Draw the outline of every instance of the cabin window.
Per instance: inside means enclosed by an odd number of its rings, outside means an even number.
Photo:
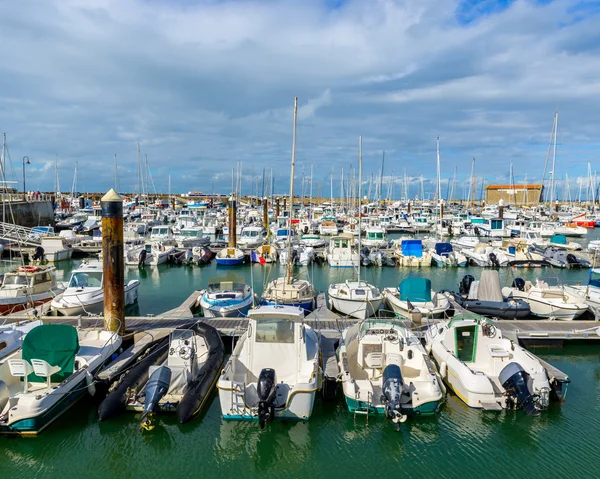
[[[26,276],[24,275],[6,275],[4,279],[4,285],[28,286],[28,281]]]
[[[69,285],[69,287],[102,287],[102,273],[98,272],[77,272],[72,275]]]
[[[256,343],[294,343],[294,323],[290,321],[280,320],[260,320],[256,322]]]
[[[4,350],[7,346],[7,343],[3,341],[1,342],[0,343],[0,351]]]
[[[475,360],[476,340],[476,334],[477,326],[472,326],[456,327],[456,355],[458,359],[464,362],[472,362]]]

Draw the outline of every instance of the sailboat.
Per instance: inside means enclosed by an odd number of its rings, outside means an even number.
[[[292,262],[288,261],[286,265],[286,274],[268,283],[262,295],[263,302],[267,305],[279,305],[296,306],[301,308],[306,311],[311,311],[314,307],[314,300],[315,294],[313,285],[309,281],[292,277]],[[294,102],[293,137],[290,188],[289,215],[289,221],[290,229],[293,222],[294,175],[296,148],[297,105],[299,100],[295,97]],[[291,235],[288,235],[287,242],[287,257],[291,258]]]
[[[357,281],[347,281],[343,283],[331,284],[328,291],[331,306],[342,313],[360,319],[365,319],[371,317],[379,310],[384,300],[383,296],[378,288],[365,282],[360,280],[360,265],[357,266]],[[359,251],[361,244],[362,214],[362,199],[361,195],[362,177],[362,135],[359,138],[359,210],[358,245]]]
[[[217,265],[226,266],[234,266],[242,264],[245,260],[245,256],[243,251],[237,248],[236,226],[236,208],[237,208],[235,196],[232,195],[229,200],[230,205],[229,218],[229,223],[228,246],[217,253],[216,258]]]

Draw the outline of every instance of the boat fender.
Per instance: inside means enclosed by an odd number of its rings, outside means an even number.
[[[445,378],[447,374],[447,364],[446,362],[442,362],[440,366],[440,376],[443,378]]]
[[[90,372],[89,369],[86,373],[85,380],[86,378],[86,384],[88,392],[93,397],[96,393],[96,387],[93,376]]]

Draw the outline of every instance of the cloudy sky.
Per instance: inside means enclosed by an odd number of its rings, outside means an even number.
[[[516,181],[541,179],[555,111],[559,111],[556,179],[585,177],[589,160],[595,170],[600,153],[600,2],[593,0],[284,0],[28,0],[0,3],[0,130],[7,134],[9,176],[21,182],[22,156],[31,158],[27,170],[28,189],[54,190],[54,161],[57,157],[61,189],[70,191],[75,162],[79,162],[78,190],[103,191],[114,185],[113,156],[117,155],[121,191],[137,189],[137,141],[147,156],[156,190],[166,191],[170,173],[174,192],[196,190],[229,192],[232,167],[242,161],[244,190],[250,190],[250,176],[274,168],[277,191],[288,191],[292,136],[293,96],[299,96],[297,189],[303,167],[307,175],[313,163],[315,195],[321,181],[324,194],[329,192],[329,178],[333,169],[337,192],[341,168],[357,167],[358,135],[362,134],[365,177],[378,174],[383,150],[386,155],[384,175],[399,177],[406,171],[416,194],[418,176],[436,177],[436,136],[440,137],[443,178],[449,178],[457,167],[459,184],[469,177],[472,157],[476,158],[475,174],[489,183],[507,181],[511,158],[514,163]],[[401,179],[393,186],[399,195]]]

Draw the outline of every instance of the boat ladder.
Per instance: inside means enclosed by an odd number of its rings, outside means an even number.
[[[366,406],[360,406],[360,391],[357,385],[355,397],[357,406],[354,411],[354,419],[356,422],[356,415],[366,415],[366,422],[368,425],[369,415],[371,405],[372,391],[367,391],[367,399]]]
[[[231,395],[231,413],[233,414],[246,415],[245,387],[246,386],[242,383],[232,382]]]

